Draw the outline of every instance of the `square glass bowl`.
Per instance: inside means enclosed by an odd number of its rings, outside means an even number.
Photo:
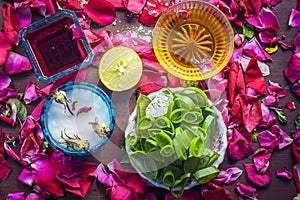
[[[40,20],[20,30],[19,37],[22,45],[30,61],[38,80],[42,82],[49,83],[54,81],[72,72],[77,70],[81,67],[85,67],[91,63],[94,55],[92,50],[84,34],[81,26],[74,12],[69,10],[64,10],[58,12],[51,16]],[[74,34],[75,31],[82,33],[81,37],[77,37]]]
[[[115,111],[111,99],[105,92],[95,85],[84,82],[69,82],[59,87],[56,91],[61,91],[65,92],[70,108],[72,108],[74,115],[71,115],[63,104],[59,103],[51,96],[47,98],[43,106],[41,116],[41,124],[45,138],[51,146],[67,155],[80,156],[88,155],[93,152],[95,152],[108,141],[112,134],[115,126]],[[93,124],[97,121],[106,124],[109,128],[109,133],[104,136],[100,136],[95,132]],[[67,145],[65,139],[71,142],[78,142],[80,138],[83,142],[87,141],[90,146],[86,149],[74,149]],[[80,109],[85,107],[90,107],[90,109],[85,112],[78,113]]]

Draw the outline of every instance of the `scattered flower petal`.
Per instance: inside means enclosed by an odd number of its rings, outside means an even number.
[[[264,148],[260,148],[256,150],[253,157],[253,162],[257,173],[260,174],[265,174],[270,165],[270,161],[271,153],[270,151]]]
[[[290,111],[292,111],[296,110],[296,106],[294,102],[286,102],[285,105]]]
[[[25,72],[32,70],[32,67],[30,63],[28,58],[20,54],[14,52],[10,52],[5,65],[4,70],[8,75],[13,75]]]
[[[289,62],[288,66],[285,67],[284,72],[285,75],[291,83],[293,83],[297,81],[300,77],[300,67],[299,69],[300,61],[300,52],[298,53],[293,54]]]
[[[258,66],[261,71],[261,74],[262,72],[263,76],[267,76],[270,75],[270,71],[269,66],[265,63],[261,61],[257,60]],[[242,55],[240,59],[241,64],[243,71],[246,71],[247,67],[248,66],[250,61],[253,58],[243,55]]]
[[[10,174],[11,168],[9,164],[5,159],[4,154],[4,133],[0,128],[0,168],[1,166],[0,175],[0,183],[7,179],[8,175]]]
[[[234,41],[235,45],[239,47],[243,44],[244,40],[244,36],[245,35],[236,33],[234,36]]]
[[[252,183],[258,186],[263,187],[264,187],[270,184],[272,179],[272,176],[271,171],[269,166],[264,174],[261,174],[257,173],[256,169],[254,164],[244,164],[244,165],[248,180]]]
[[[190,190],[186,190],[180,198],[177,198],[173,197],[173,195],[169,192],[168,191],[165,195],[165,200],[186,200],[197,199],[201,199],[199,193],[194,189],[188,189]]]
[[[293,173],[289,171],[289,170],[285,168],[280,168],[282,169],[277,169],[276,171],[276,175],[277,177],[281,177],[289,180],[293,178]]]
[[[0,90],[1,90],[8,87],[10,85],[11,81],[11,80],[1,69],[0,71]]]
[[[294,165],[293,168],[293,175],[296,185],[296,186],[299,192],[300,188],[300,164],[298,163]]]
[[[257,137],[259,143],[261,147],[268,149],[271,153],[273,150],[276,146],[278,142],[278,140],[277,136],[268,130],[263,130],[265,131],[260,132]]]
[[[300,96],[300,83],[298,82],[297,82],[293,84],[291,88],[291,91],[295,93],[299,98]]]
[[[158,19],[164,10],[170,6],[170,4],[165,2],[162,1],[164,0],[148,0],[145,7],[143,9],[139,18],[139,21],[143,24],[149,26],[155,26],[156,23]]]
[[[242,174],[243,172],[243,170],[242,170],[237,167],[232,167],[225,170],[221,170],[219,174],[212,180],[212,182],[219,185],[222,184],[230,184],[237,180]]]
[[[142,10],[146,3],[146,0],[137,0],[139,1],[133,0],[126,0],[128,1],[124,1],[125,6],[127,9],[129,11],[136,14],[139,14],[141,10]]]
[[[300,28],[300,12],[298,10],[294,9],[292,9],[291,12],[288,23],[289,26],[297,28]]]
[[[239,193],[240,194],[245,197],[252,200],[258,200],[258,194],[256,194],[256,189],[250,186],[245,185],[241,183],[237,183],[235,186],[236,189]]]
[[[24,98],[23,98],[25,103],[28,104],[36,100],[42,96],[42,92],[41,90],[34,82],[30,81],[26,87],[25,89]]]
[[[245,18],[248,23],[252,25],[257,29],[262,30],[274,30],[279,31],[280,29],[279,23],[277,18],[276,16],[270,8],[262,7],[259,12],[254,15],[250,16],[252,17],[247,17]]]
[[[21,28],[25,27],[31,24],[32,22],[32,15],[31,8],[28,6],[26,5],[17,9],[16,10],[15,15],[16,13],[16,18],[17,18],[20,25],[20,29]],[[15,5],[14,7],[16,7]]]
[[[12,159],[19,162],[20,160],[20,158],[11,147],[10,145],[5,142],[4,145],[5,151],[8,156]]]
[[[269,85],[267,89],[269,93],[270,94],[274,94],[275,92],[276,96],[278,96],[280,98],[285,97],[287,93],[278,83],[273,82],[269,80]]]
[[[201,187],[201,195],[203,197],[199,199],[208,200],[231,200],[231,198],[229,196],[230,192],[221,187],[215,184],[213,184],[210,182]],[[193,197],[192,199],[194,199]]]
[[[276,37],[275,32],[266,31],[263,31],[259,32],[259,37],[261,42],[268,44],[270,47],[274,45],[272,44],[274,44],[281,40],[280,37]]]
[[[9,193],[7,196],[6,200],[25,200],[24,196],[25,192],[17,192],[15,193]]]
[[[267,95],[263,100],[262,98],[262,101],[265,106],[272,107],[277,107],[279,103],[279,99],[277,95],[275,94],[277,93],[272,93],[271,95]]]
[[[289,145],[293,142],[293,139],[278,126],[279,125],[273,124],[271,128],[271,132],[276,135],[279,141],[276,148],[281,149]]]
[[[4,33],[6,36],[9,42],[12,46],[20,44],[19,43],[19,41],[18,34],[20,30],[20,25],[16,17],[14,9],[15,8],[11,5],[13,4],[5,3],[2,8],[3,28]]]
[[[7,39],[5,34],[0,31],[0,66],[4,64],[6,61],[8,57],[8,51],[12,49],[11,45],[10,45],[8,40]]]
[[[263,50],[262,46],[259,43],[255,37],[248,42],[244,45],[243,49],[247,55],[248,54],[250,56],[259,60],[272,60],[271,56]]]

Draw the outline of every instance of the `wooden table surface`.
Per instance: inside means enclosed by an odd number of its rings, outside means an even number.
[[[130,98],[135,89],[120,93],[110,93],[100,82],[97,75],[97,68],[90,66],[87,81],[97,85],[108,93],[112,98],[116,111],[116,127],[109,143],[103,147],[101,151],[92,156],[82,157],[76,159],[108,163],[112,158],[121,156],[121,151],[118,146],[124,145],[123,133],[127,124],[127,120],[132,109]],[[297,189],[293,180],[286,180],[276,177],[275,173],[276,169],[285,167],[291,171],[292,167],[295,163],[292,157],[291,146],[280,150],[275,150],[272,154],[271,160],[272,180],[271,184],[264,188],[257,187],[258,198],[264,200],[291,200],[297,193]],[[133,31],[132,33],[148,39],[151,33],[151,28],[147,27],[142,27],[138,22],[136,18],[128,18],[127,12],[118,12],[117,15],[116,25],[112,25],[105,27],[100,27],[94,26],[93,29],[97,32],[106,29],[110,29],[115,34],[121,32]],[[295,28],[291,28],[287,25],[291,9],[296,7],[296,1],[290,1],[284,0],[273,9],[279,20],[281,30],[277,32],[278,36],[286,35],[285,43],[292,45],[293,41],[299,30]],[[286,88],[289,84],[283,75],[283,70],[287,65],[293,52],[280,49],[276,53],[272,55],[273,61],[266,63],[270,66],[271,74],[265,78],[266,81],[270,80],[277,83]],[[5,199],[8,193],[25,191],[24,192],[28,193],[32,192],[32,188],[21,183],[17,179],[23,167],[18,163],[7,157],[7,159],[12,168],[12,171],[7,180],[0,184],[0,200]],[[277,121],[276,123],[285,131],[290,134],[295,128],[293,121],[299,112],[300,104],[299,98],[287,90],[287,96],[279,101],[282,107],[286,101],[294,101],[297,107],[297,111],[285,111],[289,121],[286,125],[282,125]],[[40,86],[44,85],[37,81],[33,71],[20,74],[12,77],[12,82],[10,87],[14,87],[19,91],[24,91],[27,84],[31,81],[35,82]],[[92,200],[97,200],[108,199],[105,196],[105,187],[95,180],[92,185],[85,199]],[[225,159],[220,167],[223,168],[237,166],[243,170],[243,163],[251,163],[252,156],[237,162],[232,162],[225,155]],[[13,128],[0,120],[0,126],[6,134],[10,132],[16,134],[19,128],[18,125]],[[232,199],[237,199],[237,193],[234,188],[234,184],[223,186],[230,191]],[[60,200],[74,200],[83,199],[67,192]],[[247,185],[254,186],[248,182],[244,172],[238,181]],[[155,192],[161,200],[164,191],[156,188],[148,188]],[[39,101],[27,105],[29,114]],[[0,0],[1,8],[6,1]],[[254,149],[258,149],[258,144],[254,144]],[[24,54],[21,48],[16,50]],[[0,16],[0,24],[2,24],[2,20]]]

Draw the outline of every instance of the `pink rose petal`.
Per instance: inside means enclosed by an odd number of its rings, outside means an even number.
[[[292,9],[291,12],[288,23],[289,26],[297,28],[300,28],[300,11],[296,10],[297,9]]]
[[[166,86],[167,84],[167,80],[166,75],[160,72],[149,70],[143,70],[143,73],[138,84],[140,86],[150,83],[155,83],[159,85]]]
[[[9,164],[5,159],[4,154],[4,133],[0,128],[0,169],[1,167],[0,174],[0,183],[7,179],[7,178],[11,171],[11,168]]]
[[[16,153],[11,147],[10,145],[5,142],[4,145],[5,151],[8,156],[12,159],[19,162],[20,160],[20,158]]]
[[[257,58],[259,60],[272,60],[271,56],[266,52],[264,51],[262,47],[259,43],[255,37],[252,39],[244,45],[243,49],[245,52],[245,53],[254,58]]]
[[[39,121],[40,119],[42,108],[46,99],[43,99],[34,109],[31,114],[31,115],[35,121]]]
[[[293,178],[293,173],[289,171],[289,170],[285,168],[280,168],[282,169],[277,169],[276,171],[276,175],[277,177],[281,177],[289,180]]]
[[[274,46],[272,45],[281,40],[280,37],[276,37],[275,34],[275,32],[265,31],[261,31],[263,32],[259,32],[259,37],[261,42],[268,44],[270,46]]]
[[[260,30],[272,30],[279,31],[280,29],[279,23],[277,18],[276,16],[270,8],[268,8],[262,7],[259,12],[258,15],[253,15],[250,17],[246,17],[246,21],[250,24],[254,26],[256,28]]]
[[[42,92],[41,90],[34,82],[30,81],[26,87],[25,90],[24,97],[24,101],[27,105],[28,104],[36,100],[42,96]]]
[[[259,127],[265,128],[270,127],[273,123],[274,125],[274,123],[276,119],[276,117],[271,114],[269,109],[266,105],[262,103],[261,106],[262,114],[262,118],[259,124]]]
[[[243,44],[244,40],[244,35],[236,33],[235,33],[234,37],[234,41],[235,45],[239,47]]]
[[[34,182],[33,175],[31,171],[32,170],[30,170],[26,168],[24,168],[21,172],[18,177],[18,180],[25,184],[29,186],[32,186]]]
[[[284,72],[285,76],[287,77],[289,81],[293,83],[297,81],[300,77],[300,67],[299,69],[300,61],[300,52],[293,54],[293,55],[290,60],[288,66],[285,67]]]
[[[1,90],[8,87],[10,85],[11,81],[11,80],[1,69],[0,71],[0,90]]]
[[[135,189],[127,186],[128,185],[123,184],[121,185],[113,185],[111,189],[110,187],[107,191],[111,198],[111,199],[118,200],[137,200],[137,196],[134,190]]]
[[[31,7],[30,9],[29,5],[25,5],[27,6],[24,6],[16,10],[16,18],[18,19],[20,26],[20,28],[22,28],[27,26],[31,24],[32,22],[32,16]]]
[[[25,200],[24,196],[25,192],[17,192],[15,193],[9,193],[7,196],[6,200]]]
[[[156,23],[158,19],[164,10],[170,6],[170,4],[165,2],[163,1],[165,0],[148,0],[145,7],[143,9],[139,18],[139,21],[143,24],[149,26],[155,26]]]
[[[84,12],[93,20],[102,26],[108,25],[112,23],[115,19],[116,15],[116,11],[114,6],[110,3],[104,0],[89,0],[87,4],[84,7]]]
[[[279,141],[276,148],[281,149],[289,145],[293,142],[293,139],[278,126],[279,125],[273,124],[271,128],[271,132],[276,135]]]
[[[269,94],[273,94],[274,93],[280,98],[285,97],[287,93],[278,83],[273,82],[269,80],[269,85],[267,89],[269,93]]]
[[[256,150],[253,157],[253,162],[257,173],[260,174],[265,174],[267,170],[270,165],[270,159],[271,155],[270,151],[264,148],[260,148]]]
[[[125,1],[124,2],[125,6],[127,9],[129,11],[133,13],[139,14],[141,10],[142,10],[146,3],[146,0],[127,0]]]
[[[231,198],[229,196],[229,191],[217,185],[210,182],[202,186],[201,189],[202,198],[199,199],[208,200],[231,200]]]
[[[254,164],[244,164],[244,165],[246,172],[248,180],[252,183],[258,186],[263,187],[264,187],[270,184],[272,179],[272,176],[271,171],[269,166],[264,174],[258,174],[257,172]]]
[[[15,14],[14,7],[9,3],[5,3],[2,8],[3,27],[4,34],[5,34],[9,42],[12,46],[18,45],[19,43],[18,32],[19,34],[20,29],[20,25],[17,19]]]
[[[278,142],[278,140],[277,136],[273,134],[273,133],[268,130],[263,130],[265,131],[260,132],[257,137],[259,143],[261,147],[267,148],[271,153],[276,146]]]
[[[5,34],[0,31],[0,66],[4,64],[6,61],[8,57],[8,51],[12,49],[11,45],[10,45],[8,40]]]
[[[212,180],[212,182],[219,185],[222,184],[230,184],[237,180],[242,174],[243,172],[243,170],[242,170],[237,167],[232,167],[225,170],[221,170],[219,174]]]
[[[279,103],[279,99],[277,95],[275,94],[277,93],[266,96],[263,100],[262,98],[262,101],[265,106],[272,107],[277,107]]]
[[[24,56],[14,52],[10,52],[6,63],[4,69],[5,72],[9,75],[13,75],[25,72],[32,70],[32,67],[30,63],[28,58]]]
[[[245,185],[241,183],[237,183],[235,186],[236,189],[239,193],[240,194],[245,197],[252,200],[258,200],[258,194],[256,194],[256,189],[250,186]]]
[[[300,83],[297,83],[297,82],[293,84],[291,88],[291,91],[295,93],[299,98],[300,96]]]

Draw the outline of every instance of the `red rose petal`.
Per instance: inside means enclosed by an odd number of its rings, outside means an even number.
[[[263,187],[264,187],[270,184],[272,179],[272,176],[271,171],[269,166],[265,174],[258,174],[254,165],[255,164],[244,164],[244,165],[246,172],[248,180],[252,183],[258,186]]]
[[[257,60],[255,59],[251,59],[247,67],[245,74],[246,87],[248,87],[252,89],[259,95],[264,95],[266,92],[266,84],[263,76],[260,69],[259,69]]]
[[[143,24],[149,26],[155,26],[156,23],[158,19],[164,10],[170,6],[170,4],[165,2],[163,1],[165,0],[148,0],[145,7],[144,7],[140,16],[139,21]]]

